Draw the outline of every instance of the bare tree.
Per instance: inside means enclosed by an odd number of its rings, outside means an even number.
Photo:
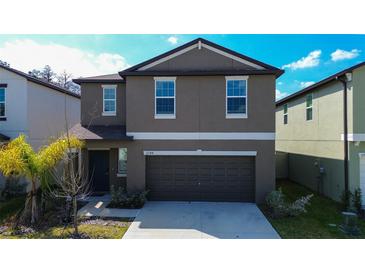
[[[52,197],[59,198],[64,198],[72,203],[74,235],[79,237],[78,224],[78,218],[77,214],[78,208],[78,200],[86,198],[91,195],[91,178],[85,173],[84,166],[78,160],[77,154],[72,150],[72,146],[70,141],[71,137],[69,132],[69,128],[67,114],[67,99],[65,94],[64,107],[65,129],[66,129],[67,153],[61,164],[62,171],[56,168],[51,173],[54,179],[54,185],[49,188],[49,193]]]
[[[38,78],[42,78],[41,71],[36,69],[32,69],[34,70],[28,72],[28,74],[34,77]]]
[[[71,91],[77,94],[80,94],[80,86],[72,82],[72,74],[68,73],[65,69],[61,74],[57,75],[57,84],[62,87]]]
[[[83,167],[79,167],[74,163],[78,160],[76,154],[72,151],[70,146],[69,152],[68,152],[62,164],[63,171],[55,168],[52,173],[54,180],[54,185],[49,188],[49,193],[51,197],[58,198],[63,198],[71,202],[73,221],[74,235],[77,236],[79,235],[78,226],[78,218],[77,214],[78,208],[78,200],[87,198],[91,193],[90,186],[90,182],[84,172]]]
[[[46,65],[42,70],[40,73],[41,78],[47,81],[48,82],[53,82],[55,75],[55,74],[52,69],[49,65]]]

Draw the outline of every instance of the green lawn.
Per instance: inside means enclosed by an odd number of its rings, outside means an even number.
[[[307,195],[313,192],[314,196],[311,200],[311,205],[307,207],[308,212],[298,217],[291,217],[279,219],[275,219],[271,218],[267,208],[265,205],[261,205],[260,207],[280,236],[287,239],[302,238],[306,239],[311,238],[323,238],[327,239],[336,238],[365,238],[365,220],[359,220],[359,226],[361,230],[361,234],[355,237],[347,235],[340,231],[338,227],[342,222],[343,220],[341,213],[341,205],[338,203],[325,197],[321,196],[306,188],[298,184],[288,181],[281,181],[277,183],[277,188],[281,187],[283,192],[290,202],[302,196]],[[333,224],[337,226],[331,226],[330,224]]]
[[[121,239],[127,230],[130,224],[130,220],[121,220],[117,222],[120,225],[114,224],[110,224],[106,225],[100,224],[80,224],[79,229],[80,233],[85,234],[92,239]],[[0,239],[65,239],[70,238],[70,234],[73,230],[72,227],[56,226],[51,227],[39,229],[34,232],[20,235],[16,235],[0,234]],[[18,197],[5,202],[0,202],[0,227],[5,225],[10,227],[13,219],[15,215],[24,205],[24,197]],[[9,227],[8,231],[12,231]]]

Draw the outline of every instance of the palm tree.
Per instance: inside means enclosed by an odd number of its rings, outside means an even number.
[[[80,148],[84,145],[80,140],[74,137],[61,138],[56,140],[49,145],[43,147],[37,152],[27,143],[24,135],[21,135],[8,144],[0,148],[0,171],[6,176],[10,176],[14,175],[19,176],[24,176],[31,184],[31,188],[27,195],[24,214],[25,216],[30,211],[30,220],[32,225],[36,223],[38,219],[38,214],[36,194],[38,185],[42,182],[47,173],[59,163],[65,156],[68,148]]]

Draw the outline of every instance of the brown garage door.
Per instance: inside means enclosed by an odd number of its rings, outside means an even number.
[[[149,200],[195,201],[227,201],[254,202],[255,196],[254,157],[199,156],[149,156],[146,160],[146,181],[149,192]]]

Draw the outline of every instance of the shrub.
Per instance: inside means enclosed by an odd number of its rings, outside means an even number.
[[[349,191],[343,191],[342,196],[341,194],[342,210],[345,211],[354,212],[360,214],[362,210],[362,197],[360,188],[356,188],[358,189],[355,189],[354,193],[352,193]]]
[[[362,210],[362,197],[361,197],[362,195],[361,190],[360,188],[356,188],[353,195],[353,205],[356,210],[358,214],[360,214]]]
[[[130,208],[128,209],[142,208],[146,201],[146,197],[148,193],[148,191],[144,191],[139,193],[132,194],[128,194],[126,190],[124,188],[120,187],[111,186],[111,201],[109,205],[107,206],[110,208]]]
[[[343,191],[341,195],[342,210],[345,211],[350,211],[351,206],[352,194],[350,191]]]
[[[302,197],[298,199],[292,203],[287,203],[285,200],[285,196],[282,192],[281,187],[280,189],[273,191],[267,196],[266,201],[267,204],[271,210],[273,218],[293,217],[307,212],[305,207],[310,204],[310,199],[314,196],[312,194]]]

